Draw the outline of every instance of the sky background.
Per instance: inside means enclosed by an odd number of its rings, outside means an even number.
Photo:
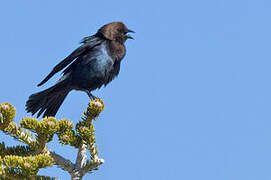
[[[127,54],[122,62],[119,77],[106,87],[92,93],[103,99],[106,105],[105,110],[95,124],[100,155],[106,161],[96,172],[86,175],[83,179],[107,180],[111,179],[126,180],[147,180],[151,179],[164,180],[172,179],[195,180],[271,180],[271,60],[271,27],[270,23],[271,13],[271,0],[233,0],[147,1],[143,0],[131,1],[118,0],[112,1],[86,1],[48,0],[43,2],[34,0],[20,1],[0,1],[0,50],[1,54],[0,67],[1,80],[0,91],[0,102],[9,102],[17,108],[16,122],[30,114],[25,112],[25,102],[31,94],[51,86],[61,77],[60,73],[39,89],[36,85],[51,71],[53,67],[75,49],[82,38],[95,33],[100,26],[113,21],[123,21],[128,27],[136,32],[134,41],[130,40],[126,42]],[[66,117],[75,123],[79,121],[81,114],[87,106],[89,100],[85,92],[73,91],[67,96],[56,117],[60,119]],[[56,138],[49,144],[50,148],[74,161],[77,151],[73,147],[59,145]],[[39,174],[69,179],[69,174],[54,166],[41,170]],[[9,145],[19,144],[0,132],[1,141]]]

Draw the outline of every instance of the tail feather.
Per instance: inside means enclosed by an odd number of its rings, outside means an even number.
[[[55,115],[63,102],[66,97],[68,93],[67,91],[66,95],[60,94],[59,95],[56,100],[52,102],[52,103],[46,110],[44,114],[44,116],[48,116]]]
[[[48,98],[48,101],[43,104],[43,107],[42,105],[37,115],[38,118],[46,109],[46,108],[50,108],[48,107],[52,106],[52,102],[56,100],[56,98]]]
[[[47,117],[51,116],[55,116],[58,110],[71,89],[67,88],[63,83],[59,83],[45,90],[31,95],[26,103],[26,108],[27,112],[31,112],[32,114],[33,115],[38,112],[37,117],[39,117],[44,112],[43,117],[47,116]]]

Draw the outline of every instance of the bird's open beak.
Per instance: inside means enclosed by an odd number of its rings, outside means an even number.
[[[125,36],[126,39],[133,39],[133,40],[135,39],[131,36],[127,34]]]
[[[136,33],[132,30],[128,29],[127,32],[130,33]]]
[[[131,36],[127,34],[125,36],[126,39],[133,39],[133,40],[135,39]],[[127,32],[128,33],[136,33],[132,30],[128,29]]]

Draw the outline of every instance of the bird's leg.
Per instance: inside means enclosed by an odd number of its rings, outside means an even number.
[[[93,95],[92,94],[90,91],[86,91],[87,94],[91,100],[96,100],[94,99],[98,98]]]

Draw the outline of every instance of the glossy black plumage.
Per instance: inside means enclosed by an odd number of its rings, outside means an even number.
[[[124,44],[126,40],[132,37],[127,34],[129,32],[133,32],[126,27],[122,22],[114,22],[105,25],[101,28],[100,28],[96,34],[85,38],[81,41],[82,45],[75,50],[67,57],[54,67],[52,71],[49,74],[38,86],[40,86],[47,82],[52,76],[66,67],[66,68],[63,72],[62,78],[53,86],[45,90],[30,96],[26,104],[26,111],[34,114],[38,112],[37,118],[43,113],[43,117],[48,116],[55,116],[59,108],[68,94],[72,90],[78,90],[85,91],[91,98],[95,97],[91,93],[92,90],[99,88],[103,85],[107,85],[111,81],[118,75],[120,68],[120,63],[125,55],[126,51]]]

